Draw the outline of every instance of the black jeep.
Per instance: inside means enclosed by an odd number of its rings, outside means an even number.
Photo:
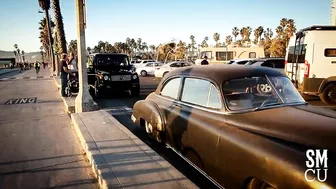
[[[138,96],[140,92],[140,85],[139,78],[136,72],[132,69],[133,67],[130,63],[128,55],[124,54],[116,53],[97,53],[95,54],[90,54],[88,61],[88,83],[90,87],[90,92],[93,97],[98,97],[104,92],[110,91],[113,93],[126,91],[130,91],[132,96]]]

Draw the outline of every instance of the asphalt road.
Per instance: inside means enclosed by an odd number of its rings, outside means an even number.
[[[79,141],[71,127],[71,121],[68,115],[64,111],[64,106],[53,80],[50,76],[50,71],[41,69],[38,80],[36,74],[33,69],[20,74],[10,74],[6,76],[15,78],[16,79],[4,80],[0,80],[0,189],[8,189],[65,188],[79,188],[88,189],[97,188],[97,183],[90,166],[82,152]],[[22,98],[18,101],[9,99],[17,99]]]
[[[206,179],[203,175],[198,172],[170,149],[164,149],[148,138],[147,134],[141,130],[134,124],[130,118],[131,114],[131,110],[135,102],[142,99],[145,99],[147,95],[155,90],[160,81],[161,80],[153,77],[141,77],[141,88],[140,97],[131,97],[127,94],[115,96],[112,96],[97,100],[98,105],[102,108],[107,110],[111,114],[120,122],[147,144],[154,150],[168,161],[175,167],[184,174],[197,185],[201,188],[216,188],[216,186]],[[320,106],[332,109],[333,107],[335,110],[335,107],[327,106],[316,97],[310,97],[307,101],[311,104],[316,106]],[[129,110],[129,112],[121,111],[123,112],[117,110],[121,108],[125,108]]]

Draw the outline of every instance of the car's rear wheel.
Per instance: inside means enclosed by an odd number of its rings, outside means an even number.
[[[145,76],[147,76],[147,72],[144,70],[143,69],[140,73],[140,75],[144,77]]]
[[[336,105],[336,83],[331,83],[327,85],[323,90],[323,92],[319,95],[321,99],[325,104]]]

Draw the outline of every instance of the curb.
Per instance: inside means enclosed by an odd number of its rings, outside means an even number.
[[[123,186],[123,182],[119,180],[119,177],[115,174],[114,169],[116,167],[111,167],[107,160],[104,157],[104,153],[101,152],[99,148],[84,122],[79,114],[75,113],[76,114],[71,114],[72,125],[79,139],[86,156],[90,163],[92,169],[98,181],[99,187],[103,189],[116,188],[123,188],[128,186]],[[176,182],[177,188],[198,188],[195,184],[185,177],[181,172],[176,169],[168,162],[164,158],[160,156],[124,126],[110,114],[104,110],[89,112],[94,115],[95,113],[103,115],[105,120],[110,122],[115,126],[114,130],[119,130],[143,152],[151,159],[151,161],[160,167],[165,173],[170,178]]]
[[[99,188],[103,189],[107,189],[109,188],[106,180],[102,177],[103,174],[98,165],[97,160],[100,164],[105,165],[108,163],[102,158],[100,158],[100,160],[96,159],[95,161],[95,155],[97,155],[91,152],[94,151],[90,149],[98,149],[98,147],[89,133],[86,128],[84,124],[78,115],[79,114],[71,114],[71,120],[73,128],[74,129],[82,147],[89,162],[97,180],[99,185]]]

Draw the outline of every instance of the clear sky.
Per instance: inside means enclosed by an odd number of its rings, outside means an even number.
[[[199,44],[206,35],[210,38],[209,43],[213,43],[213,33],[218,32],[223,40],[226,35],[230,35],[233,27],[238,27],[249,26],[254,28],[260,25],[274,29],[279,25],[279,20],[284,17],[294,19],[298,29],[314,24],[329,25],[331,0],[217,0],[171,0],[167,1],[159,0],[87,0],[87,19],[86,42],[87,46],[93,47],[100,40],[107,41],[113,44],[118,41],[125,41],[126,37],[136,38],[142,38],[148,45],[166,42],[173,38],[189,42],[190,35],[194,35]],[[13,44],[18,44],[20,49],[25,50],[25,52],[38,51],[40,46],[39,38],[38,23],[45,14],[38,14],[39,7],[38,0],[0,0],[0,50],[13,50]],[[75,4],[75,0],[60,0],[67,42],[77,38],[76,33]],[[49,12],[53,17],[53,11]]]

